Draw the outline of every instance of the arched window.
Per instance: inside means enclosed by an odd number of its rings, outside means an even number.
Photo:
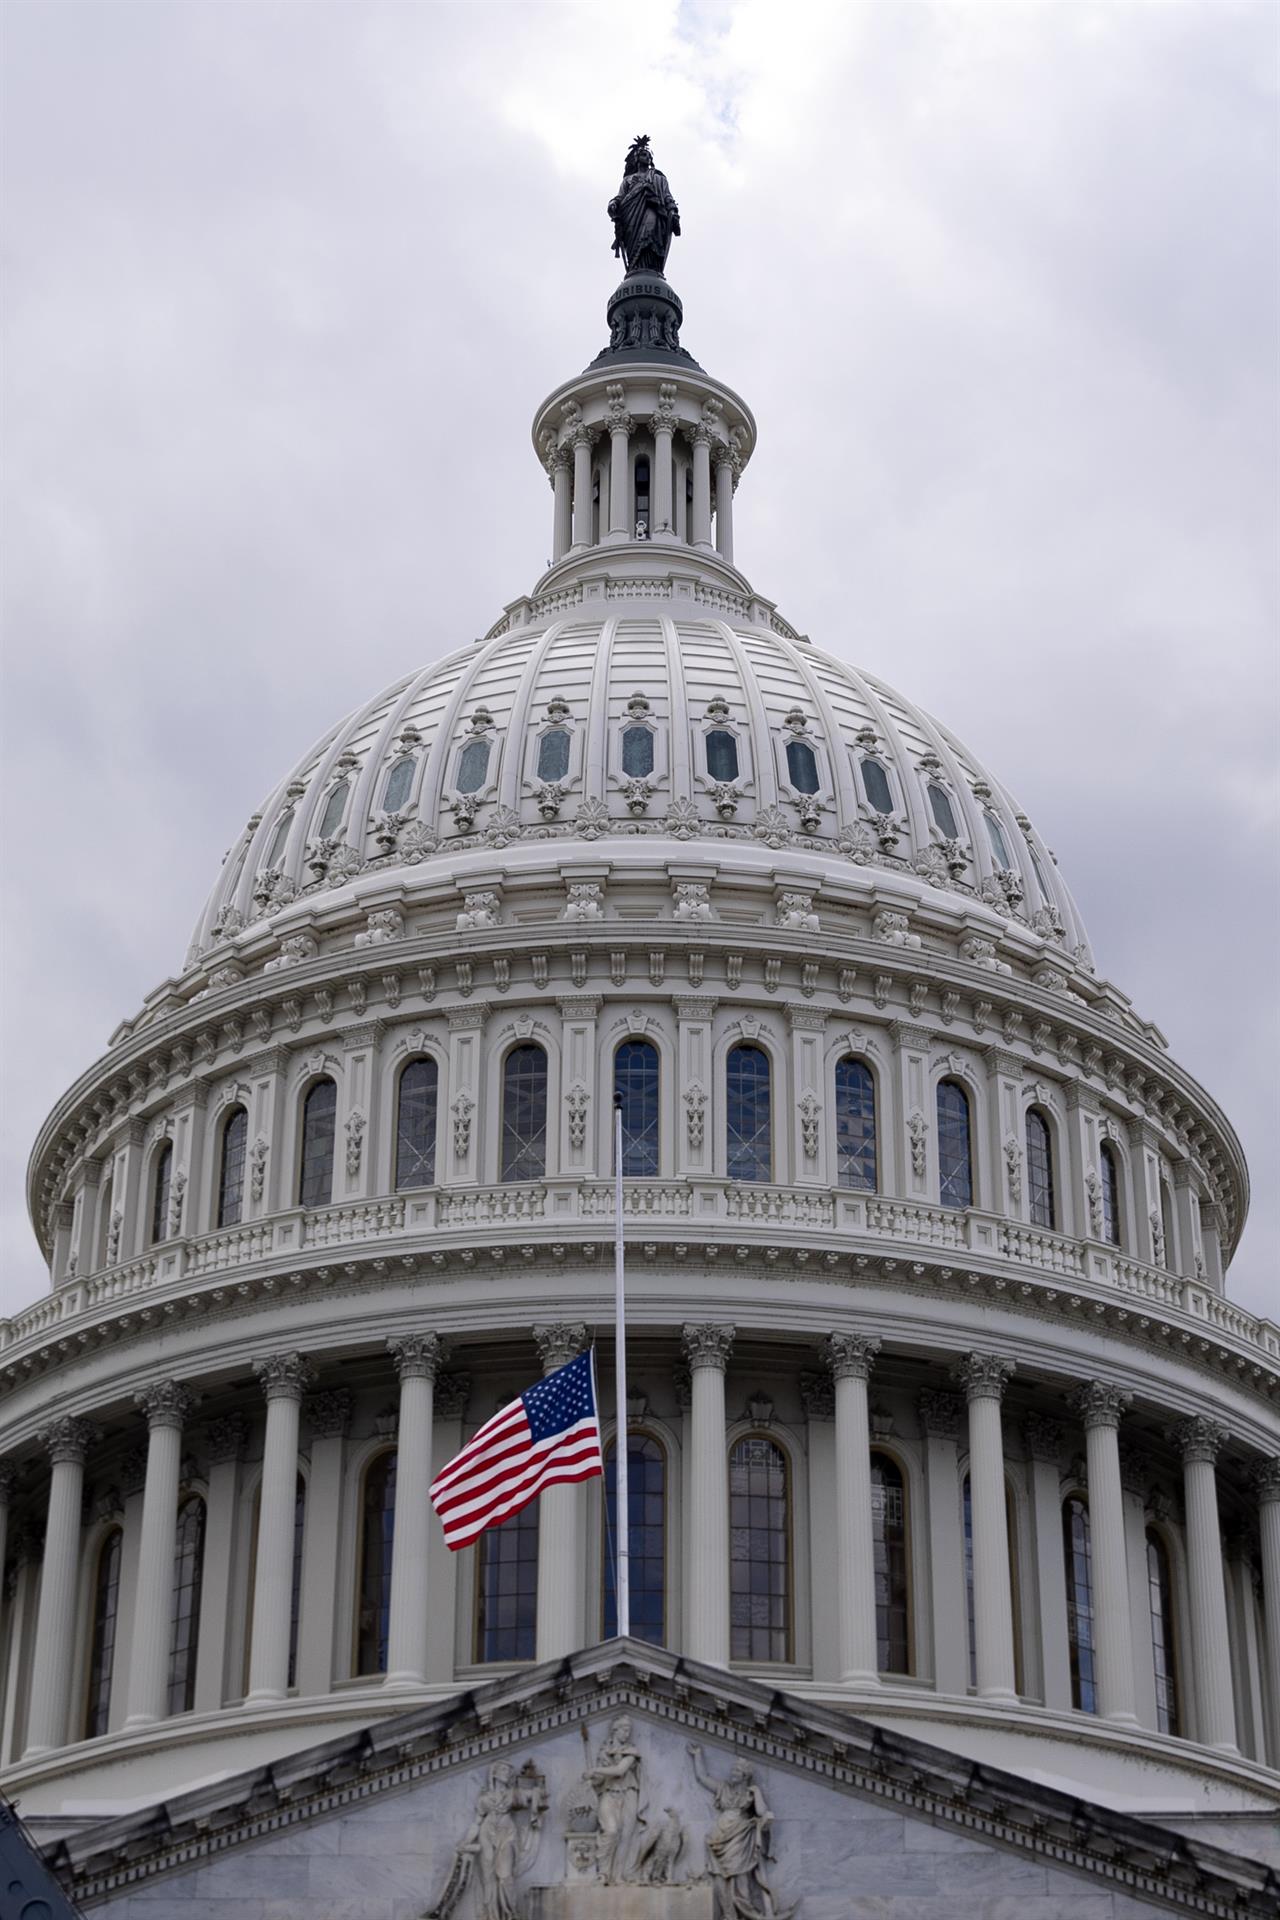
[[[865,757],[860,763],[864,788],[868,802],[874,811],[885,814],[893,812],[893,801],[887,773],[879,761]]]
[[[547,1057],[541,1045],[527,1043],[516,1046],[507,1055],[503,1069],[501,1179],[505,1182],[539,1179],[545,1174],[548,1084]]]
[[[533,1660],[536,1650],[538,1529],[539,1503],[536,1499],[479,1537],[477,1566],[476,1661],[481,1662]]]
[[[1158,1730],[1176,1736],[1181,1732],[1177,1683],[1173,1609],[1173,1581],[1168,1551],[1159,1533],[1149,1527],[1145,1537]]]
[[[1018,1567],[1015,1499],[1007,1480],[1005,1484],[1006,1521],[1010,1577],[1014,1647],[1015,1689],[1020,1695],[1023,1691],[1023,1677],[1021,1624],[1018,1594]],[[970,1476],[966,1474],[963,1481],[963,1520],[970,1685],[977,1686],[976,1656],[976,1626],[974,1596],[971,1484]]]
[[[386,1672],[395,1520],[397,1454],[390,1450],[377,1455],[366,1467],[362,1487],[357,1610],[357,1675],[371,1675]]]
[[[654,1437],[641,1433],[630,1433],[627,1443],[628,1475],[630,1623],[631,1636],[660,1646],[665,1643],[666,1517],[666,1462],[663,1448]],[[604,1544],[603,1605],[603,1637],[608,1640],[617,1634],[616,1562],[609,1543],[617,1541],[616,1441],[606,1453],[605,1477],[608,1524]]]
[[[648,538],[650,526],[650,463],[647,456],[641,455],[636,459],[634,479],[635,485],[635,529],[637,538]]]
[[[569,771],[570,735],[566,728],[550,728],[542,735],[539,743],[537,763],[538,779],[549,782],[559,782],[565,779]]]
[[[1050,1132],[1047,1121],[1036,1108],[1027,1110],[1025,1122],[1029,1216],[1032,1225],[1052,1230],[1056,1225],[1056,1213]]]
[[[927,791],[933,818],[941,833],[948,839],[956,839],[959,834],[950,798],[945,789],[935,783],[929,783]]]
[[[891,1455],[874,1449],[870,1454],[878,1672],[910,1673],[910,1625],[907,1565],[906,1493],[901,1467]]]
[[[167,1710],[171,1716],[190,1710],[194,1705],[205,1534],[205,1502],[194,1494],[182,1501],[178,1509],[175,1544],[171,1645]]]
[[[737,779],[739,772],[739,759],[736,738],[725,730],[714,730],[707,733],[705,743],[708,776],[712,781],[725,782]]]
[[[973,1193],[969,1100],[965,1091],[956,1081],[944,1080],[938,1083],[936,1100],[940,1188],[940,1203],[945,1206],[963,1209],[972,1205]]]
[[[334,1166],[337,1090],[334,1080],[326,1078],[316,1081],[307,1094],[303,1106],[302,1140],[299,1187],[299,1205],[306,1207],[321,1207],[331,1202]]]
[[[318,837],[323,840],[336,835],[344,817],[349,790],[348,782],[344,779],[338,782],[328,796],[321,820]]]
[[[999,867],[1007,869],[1013,867],[1000,823],[991,812],[984,810],[983,817],[993,857]]]
[[[88,1686],[84,1738],[92,1739],[108,1732],[111,1690],[118,1619],[119,1590],[123,1531],[115,1526],[105,1537],[99,1549],[94,1576]]]
[[[433,1058],[421,1058],[407,1063],[400,1074],[397,1096],[395,1183],[397,1191],[434,1185],[435,1172],[438,1093],[438,1066]]]
[[[245,1107],[235,1106],[223,1122],[219,1163],[219,1177],[216,1225],[219,1229],[239,1224],[242,1219],[248,1119]]]
[[[459,794],[477,793],[485,784],[490,753],[490,741],[482,738],[468,740],[460,753],[456,779],[456,787]]]
[[[622,735],[622,772],[627,777],[645,777],[652,774],[654,767],[654,737],[651,728],[638,725],[624,729]]]
[[[803,741],[792,740],[786,744],[786,753],[789,781],[796,791],[810,795],[818,792],[820,784],[816,756],[812,747]]]
[[[770,1063],[764,1050],[749,1043],[733,1047],[726,1061],[727,1172],[729,1179],[768,1182],[772,1177],[771,1134]]]
[[[152,1201],[150,1231],[151,1244],[162,1241],[169,1237],[169,1216],[173,1151],[171,1143],[167,1142],[160,1147],[155,1159],[152,1176]]]
[[[402,809],[410,798],[416,762],[412,754],[396,759],[388,773],[383,791],[382,806],[384,812],[396,812]]]
[[[1091,1562],[1090,1520],[1087,1503],[1081,1495],[1071,1495],[1064,1503],[1062,1513],[1070,1664],[1073,1706],[1089,1713],[1097,1711],[1094,1665],[1094,1611]]]
[[[1054,905],[1053,900],[1042,865],[1034,848],[1028,842],[1028,849],[1038,890],[1044,905],[1050,907]]]
[[[792,1658],[790,1589],[791,1571],[791,1527],[788,1464],[783,1451],[764,1435],[752,1434],[736,1441],[729,1455],[730,1541],[731,1657],[736,1660],[787,1662]]]
[[[1168,1271],[1173,1271],[1176,1265],[1174,1214],[1171,1192],[1167,1180],[1162,1176],[1160,1180],[1160,1212],[1164,1254],[1163,1264]]]
[[[273,833],[265,864],[268,869],[275,868],[282,860],[294,816],[292,808],[285,810],[280,816]]]
[[[871,1072],[863,1062],[848,1056],[837,1063],[835,1073],[837,1178],[839,1186],[874,1192],[877,1185],[875,1089]]]
[[[622,1173],[628,1177],[655,1177],[659,1171],[659,1057],[656,1047],[648,1041],[632,1039],[619,1044],[614,1057],[614,1092],[620,1103],[622,1143]]]
[[[1110,1243],[1117,1246],[1121,1245],[1121,1221],[1118,1166],[1115,1152],[1109,1143],[1103,1143],[1099,1149],[1102,1214],[1102,1237]]]
[[[99,1269],[107,1264],[113,1206],[113,1177],[109,1175],[102,1187],[98,1207],[95,1267]]]

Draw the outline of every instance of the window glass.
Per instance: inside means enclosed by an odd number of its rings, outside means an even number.
[[[632,1637],[660,1646],[665,1643],[665,1583],[666,1561],[665,1520],[665,1453],[656,1438],[635,1432],[628,1437],[628,1528],[630,1627]],[[615,1441],[607,1451],[605,1472],[608,1525],[606,1530],[603,1588],[604,1610],[603,1638],[610,1639],[618,1633],[615,1586],[616,1564],[607,1542],[617,1540],[617,1461]]]
[[[106,1265],[113,1209],[113,1177],[109,1176],[103,1187],[98,1210],[96,1267],[100,1268]]]
[[[467,794],[479,791],[485,784],[490,753],[490,742],[486,739],[472,739],[464,746],[459,757],[456,784],[458,793]]]
[[[647,537],[650,519],[650,464],[647,456],[639,456],[635,463],[635,499],[636,531],[638,537]]]
[[[306,1207],[328,1206],[332,1197],[336,1116],[336,1085],[331,1079],[322,1079],[312,1086],[304,1101],[299,1192],[299,1205]]]
[[[111,1530],[100,1546],[95,1570],[88,1687],[84,1737],[89,1740],[108,1732],[111,1690],[118,1619],[119,1588],[123,1532],[118,1527]]]
[[[886,814],[893,812],[893,800],[887,775],[882,765],[874,759],[865,758],[860,762],[864,788],[868,802],[875,811]]]
[[[412,756],[404,756],[397,760],[389,771],[383,791],[382,807],[385,812],[396,812],[403,808],[410,797],[416,763]]]
[[[972,1205],[973,1197],[969,1102],[965,1091],[955,1081],[945,1080],[938,1084],[936,1105],[937,1109],[940,1197],[941,1205],[963,1209]]]
[[[157,1154],[154,1166],[152,1186],[152,1208],[150,1240],[153,1244],[169,1237],[169,1215],[172,1163],[172,1146],[166,1143]]]
[[[569,770],[570,736],[568,730],[561,728],[552,728],[542,735],[539,744],[537,766],[538,779],[549,782],[559,782],[565,779]]]
[[[891,1455],[873,1450],[871,1454],[873,1553],[877,1630],[877,1662],[879,1672],[909,1673],[909,1605],[907,1572],[905,1490],[901,1469]]]
[[[287,1684],[292,1688],[297,1682],[297,1660],[306,1500],[306,1482],[300,1473],[296,1483],[293,1547],[291,1579],[290,1636]]]
[[[839,1186],[875,1192],[877,1183],[875,1095],[872,1074],[863,1062],[846,1057],[838,1062],[835,1070],[837,1179]]]
[[[1103,1143],[1100,1149],[1102,1214],[1102,1237],[1113,1245],[1121,1245],[1118,1165],[1114,1149],[1107,1143]]]
[[[338,783],[329,794],[322,817],[319,832],[319,839],[328,839],[336,834],[343,819],[348,795],[348,783],[344,780]]]
[[[1012,864],[1000,825],[993,813],[984,810],[983,816],[992,852],[997,865],[1003,868],[1011,868]]]
[[[1063,1536],[1067,1601],[1069,1645],[1073,1707],[1091,1713],[1096,1711],[1094,1655],[1093,1602],[1089,1509],[1081,1496],[1072,1496],[1063,1505]]]
[[[614,1057],[614,1092],[621,1100],[622,1144],[622,1173],[629,1177],[655,1177],[659,1170],[659,1057],[656,1047],[648,1041],[630,1040],[619,1045]]]
[[[953,839],[958,838],[958,830],[950,798],[946,791],[934,782],[928,785],[928,795],[933,816],[940,831],[946,838]]]
[[[503,1075],[501,1177],[503,1181],[541,1179],[545,1173],[547,1113],[547,1062],[544,1050],[538,1044],[522,1044],[512,1049],[505,1059]]]
[[[643,725],[625,728],[622,735],[622,769],[625,776],[632,777],[644,777],[652,774],[654,767],[654,738],[651,729]]]
[[[357,1632],[357,1674],[368,1675],[386,1672],[390,1609],[392,1562],[395,1522],[397,1453],[387,1452],[375,1457],[365,1472],[362,1497]]]
[[[244,1107],[235,1107],[223,1126],[219,1173],[218,1203],[216,1225],[220,1228],[238,1225],[242,1218],[248,1118]]]
[[[1038,889],[1043,903],[1051,907],[1054,903],[1042,865],[1034,848],[1028,843],[1028,848]]]
[[[791,1660],[790,1586],[791,1543],[787,1463],[781,1449],[763,1435],[750,1435],[734,1443],[729,1459],[730,1537],[731,1659],[784,1662]]]
[[[273,833],[265,864],[269,868],[275,868],[282,860],[289,833],[294,818],[292,809],[288,809],[281,816]]]
[[[1160,1731],[1176,1736],[1181,1732],[1176,1679],[1176,1657],[1173,1624],[1173,1587],[1168,1551],[1158,1532],[1149,1528],[1146,1533],[1146,1553],[1151,1631],[1158,1726]]]
[[[1163,1242],[1163,1264],[1167,1270],[1173,1271],[1175,1266],[1175,1237],[1173,1203],[1168,1182],[1162,1177],[1160,1181],[1160,1194],[1161,1222]]]
[[[726,1066],[727,1170],[729,1179],[767,1182],[772,1178],[771,1155],[770,1067],[768,1057],[762,1048],[747,1044],[734,1047],[728,1055]]]
[[[180,1503],[176,1528],[168,1700],[168,1711],[171,1716],[191,1710],[194,1703],[205,1529],[205,1507],[202,1499],[194,1495]]]
[[[1030,1224],[1052,1230],[1056,1224],[1056,1213],[1050,1132],[1044,1117],[1035,1109],[1030,1109],[1026,1116],[1025,1127],[1029,1210]]]
[[[819,789],[819,778],[816,757],[812,748],[805,742],[792,740],[787,743],[786,753],[790,783],[797,791],[806,794],[816,794]]]
[[[730,781],[738,778],[739,762],[736,738],[725,730],[713,730],[706,735],[706,753],[708,777],[717,782]]]
[[[435,1167],[438,1090],[438,1067],[433,1059],[425,1058],[409,1062],[401,1072],[398,1089],[395,1181],[397,1191],[434,1185]]]
[[[477,1587],[476,1656],[478,1662],[533,1660],[536,1649],[538,1521],[540,1502],[535,1500],[480,1536],[478,1543]]]

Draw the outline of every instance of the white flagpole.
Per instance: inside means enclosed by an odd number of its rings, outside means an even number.
[[[616,1599],[617,1633],[620,1638],[630,1635],[628,1452],[625,1318],[622,1149],[623,1145],[622,1096],[615,1093],[614,1151],[615,1155],[615,1299],[616,1417],[617,1435],[615,1449]]]

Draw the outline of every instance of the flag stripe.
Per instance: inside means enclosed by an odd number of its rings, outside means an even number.
[[[494,1487],[539,1470],[547,1459],[566,1455],[576,1447],[585,1446],[588,1452],[597,1446],[596,1424],[593,1418],[562,1436],[537,1446],[521,1448],[518,1462],[511,1463],[506,1456],[500,1462],[480,1464],[466,1480],[456,1482],[435,1497],[434,1503],[441,1517],[462,1507],[472,1507],[487,1500]]]

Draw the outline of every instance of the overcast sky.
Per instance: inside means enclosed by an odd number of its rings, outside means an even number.
[[[177,970],[227,843],[316,734],[384,684],[480,633],[543,569],[551,498],[528,441],[535,404],[604,344],[604,303],[617,277],[605,212],[631,135],[647,130],[683,210],[669,271],[686,304],[685,344],[756,410],[761,441],[736,507],[738,563],[796,626],[926,705],[1004,778],[1054,847],[1089,925],[1098,959],[1234,1119],[1253,1167],[1253,1214],[1229,1284],[1238,1300],[1275,1318],[1280,1229],[1277,1183],[1277,5],[1136,1],[926,5],[904,0],[614,4],[4,0],[3,45],[4,1088],[1,1312],[29,1303],[47,1283],[24,1212],[25,1157],[43,1114],[151,987]]]

